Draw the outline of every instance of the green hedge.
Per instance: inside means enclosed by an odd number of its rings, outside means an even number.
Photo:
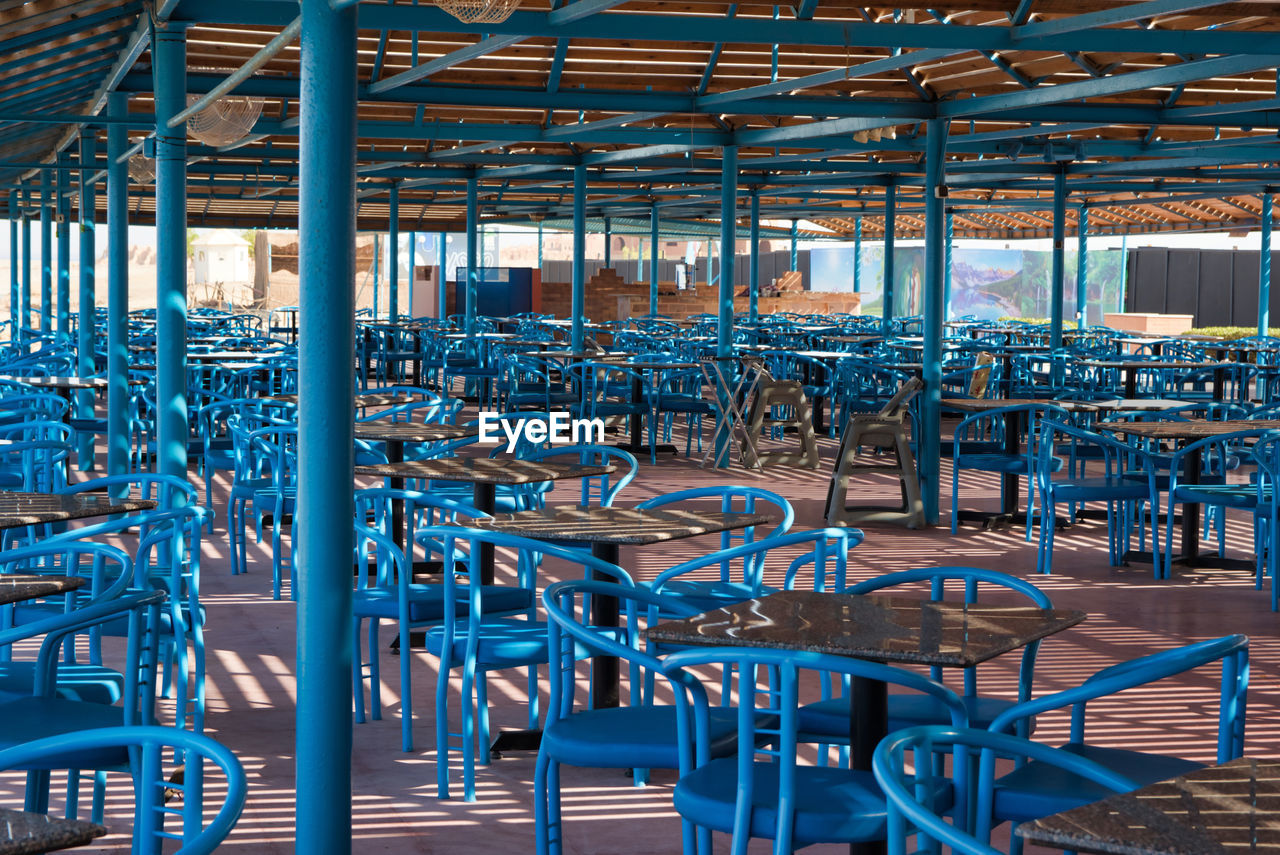
[[[996,320],[1003,323],[1019,323],[1039,325],[1046,325],[1050,323],[1050,319],[1037,317],[1024,317],[1003,316]]]
[[[1254,336],[1258,333],[1256,327],[1228,326],[1217,326],[1213,327],[1196,328],[1189,330],[1188,334],[1212,336],[1218,337],[1224,340],[1234,340]],[[1273,337],[1280,337],[1280,327],[1273,327],[1268,330],[1268,334]]]

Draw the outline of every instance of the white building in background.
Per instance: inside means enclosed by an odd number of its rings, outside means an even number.
[[[216,229],[195,239],[192,244],[195,285],[214,285],[220,283],[224,285],[251,283],[253,273],[249,255],[250,243],[234,231],[226,229]]]

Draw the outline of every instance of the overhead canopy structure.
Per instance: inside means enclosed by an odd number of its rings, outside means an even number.
[[[427,0],[359,3],[359,228],[387,228],[390,188],[397,185],[399,227],[422,231],[463,230],[467,182],[475,178],[481,218],[569,218],[575,165],[586,169],[586,216],[593,217],[719,219],[723,147],[736,147],[739,197],[757,195],[762,219],[803,219],[846,235],[860,216],[864,237],[882,235],[886,186],[896,187],[896,234],[917,237],[923,231],[925,120],[949,122],[944,179],[956,236],[1039,237],[1051,235],[1055,175],[1065,174],[1067,232],[1087,209],[1091,234],[1259,227],[1263,194],[1280,180],[1275,161],[1280,110],[1274,69],[1280,60],[1280,5],[1274,2],[991,0],[874,9],[840,0],[802,0],[793,6],[719,2],[666,3],[631,0],[528,0],[501,23],[466,24]],[[296,0],[159,0],[147,4],[106,0],[0,2],[0,197],[9,204],[83,127],[101,129],[107,91],[129,92],[128,134],[135,144],[155,131],[151,46],[157,23],[185,25],[188,96],[206,94],[258,54],[233,93],[263,98],[262,114],[244,139],[218,147],[188,145],[187,208],[191,226],[295,226],[298,206],[299,55]],[[144,224],[154,216],[154,187],[134,184],[130,192],[131,220]]]

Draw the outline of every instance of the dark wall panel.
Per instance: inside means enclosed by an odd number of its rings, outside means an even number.
[[[1197,302],[1197,327],[1230,325],[1232,320],[1233,290],[1233,253],[1229,251],[1201,251],[1199,266],[1199,286]]]
[[[1259,289],[1258,252],[1236,251],[1233,255],[1233,297],[1232,324],[1239,326],[1256,326],[1258,318],[1258,293]]]
[[[1136,253],[1135,274],[1130,280],[1130,287],[1135,295],[1131,311],[1159,313],[1165,312],[1169,254],[1167,250],[1151,248]]]
[[[1171,250],[1168,255],[1166,303],[1164,311],[1169,314],[1184,314],[1195,315],[1198,308],[1199,272],[1199,260],[1201,253],[1195,250]]]

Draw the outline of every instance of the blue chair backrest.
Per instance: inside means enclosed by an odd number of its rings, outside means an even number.
[[[579,505],[583,507],[590,506],[593,501],[598,501],[600,507],[610,507],[619,492],[634,479],[638,468],[638,462],[630,452],[616,447],[586,444],[567,446],[552,446],[546,449],[540,449],[524,455],[523,459],[533,461],[547,460],[563,456],[574,458],[574,462],[584,465],[617,465],[619,472],[582,478]],[[548,492],[552,487],[553,481],[543,485],[530,485],[530,492]]]

